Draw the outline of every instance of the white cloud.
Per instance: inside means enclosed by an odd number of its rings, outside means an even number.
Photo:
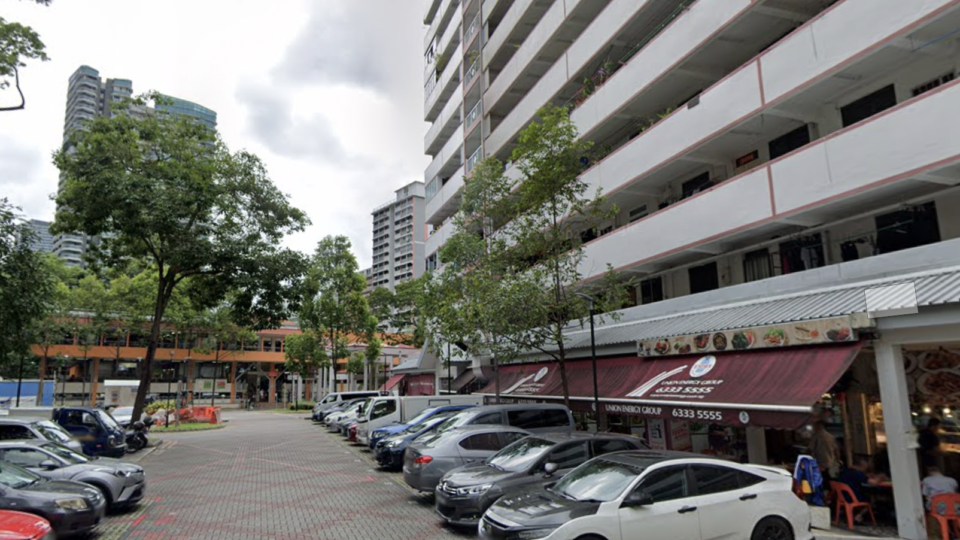
[[[31,65],[22,72],[27,110],[0,114],[0,197],[8,196],[31,217],[52,218],[54,207],[47,197],[56,189],[57,172],[50,162],[50,154],[61,142],[68,77],[83,63],[98,69],[102,76],[132,79],[136,93],[155,90],[200,103],[217,111],[221,134],[232,149],[249,149],[262,157],[278,187],[311,216],[313,227],[289,241],[291,246],[308,252],[326,234],[346,234],[352,239],[362,266],[370,263],[371,209],[392,197],[394,189],[420,178],[428,160],[422,154],[422,138],[427,126],[422,121],[422,49],[424,0],[286,0],[282,3],[259,0],[147,0],[136,2],[125,0],[55,0],[49,8],[26,2],[2,0],[6,18],[34,26],[46,43],[51,62]],[[3,91],[0,103],[10,102],[15,96]]]

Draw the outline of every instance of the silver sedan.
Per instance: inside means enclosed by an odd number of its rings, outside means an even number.
[[[51,480],[68,480],[85,483],[94,486],[102,492],[109,508],[120,508],[132,506],[143,498],[146,486],[145,472],[141,466],[109,458],[89,458],[55,443],[36,441],[0,441],[0,459],[20,466]]]
[[[442,433],[430,434],[411,444],[405,451],[403,469],[404,479],[408,485],[420,491],[433,492],[441,478],[449,471],[462,466],[479,463],[506,446],[531,434],[527,431],[509,426],[495,425],[468,425]]]

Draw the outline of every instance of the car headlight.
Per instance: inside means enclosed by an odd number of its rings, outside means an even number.
[[[556,527],[551,528],[541,528],[518,531],[507,535],[508,540],[535,540],[547,537],[555,531]]]
[[[457,489],[456,494],[460,496],[473,495],[479,495],[484,493],[489,490],[492,486],[492,484],[483,484],[481,485],[471,486]]]
[[[129,473],[125,471],[113,468],[100,467],[93,469],[95,472],[114,475],[114,476],[123,477],[129,476]]]
[[[400,445],[400,441],[399,441],[393,440],[395,441],[389,441],[384,444],[385,447],[390,448],[395,448],[399,446]]]
[[[68,499],[60,499],[55,501],[55,503],[58,507],[62,509],[75,510],[84,510],[88,508],[88,504],[86,500],[81,498],[72,498]]]

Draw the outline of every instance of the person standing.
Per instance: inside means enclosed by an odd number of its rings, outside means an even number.
[[[812,437],[809,446],[809,450],[810,454],[817,462],[824,480],[824,483],[829,489],[830,481],[837,479],[840,472],[840,454],[838,445],[835,437],[826,428],[825,424],[822,419],[814,424]]]
[[[926,427],[920,430],[918,434],[918,441],[921,462],[923,469],[922,474],[927,475],[932,468],[938,468],[941,441],[939,435],[941,423],[940,419],[936,417],[931,417],[928,421]]]

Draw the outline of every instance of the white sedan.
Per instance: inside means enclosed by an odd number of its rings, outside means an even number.
[[[602,456],[583,464],[546,489],[529,491],[503,497],[486,512],[478,526],[481,539],[568,540],[812,540],[809,508],[792,492],[792,478],[788,472],[762,466],[742,465],[680,453],[649,451],[629,451]]]

